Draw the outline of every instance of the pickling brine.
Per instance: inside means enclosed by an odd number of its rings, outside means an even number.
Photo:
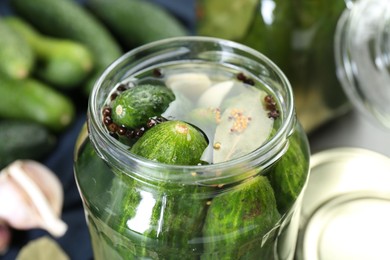
[[[208,145],[201,157],[199,163],[217,163],[229,160],[246,154],[261,146],[275,131],[279,122],[279,110],[270,89],[251,75],[246,75],[236,68],[231,68],[222,64],[197,63],[193,64],[181,60],[179,64],[162,65],[142,72],[120,82],[116,86],[108,97],[105,108],[112,109],[112,118],[118,120],[117,124],[108,118],[106,126],[111,135],[130,145],[136,138],[149,128],[146,123],[154,121],[179,120],[187,122],[199,128],[208,140]],[[164,111],[155,112],[164,103],[163,99],[166,94],[173,96],[166,103]],[[122,93],[127,96],[120,101],[115,103],[116,99]],[[135,119],[144,117],[143,121],[139,119],[137,123]],[[144,104],[138,104],[141,99]],[[122,104],[128,101],[132,104]],[[157,93],[150,93],[159,89]]]
[[[295,116],[293,98],[290,85],[281,71],[263,55],[240,44],[215,38],[199,37],[186,37],[169,39],[145,45],[126,54],[107,69],[95,86],[89,103],[88,130],[81,133],[75,155],[75,176],[83,201],[96,259],[293,259],[301,196],[308,176],[309,150],[306,136]]]

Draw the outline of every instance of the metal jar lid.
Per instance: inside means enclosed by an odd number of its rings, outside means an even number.
[[[300,227],[297,248],[297,259],[314,260],[319,259],[324,260],[333,259],[351,259],[356,260],[365,259],[390,259],[390,249],[389,245],[390,231],[390,158],[372,151],[356,148],[338,148],[321,152],[312,156],[311,161],[311,175],[303,198]]]

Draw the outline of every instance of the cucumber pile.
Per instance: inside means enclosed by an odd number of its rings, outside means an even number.
[[[4,167],[7,162],[18,159],[41,159],[54,149],[53,140],[70,127],[79,111],[84,112],[89,94],[96,80],[109,65],[123,54],[133,48],[151,41],[169,37],[186,35],[187,32],[179,21],[160,6],[139,0],[116,0],[114,4],[107,0],[88,0],[81,4],[74,0],[36,0],[32,1],[9,0],[10,14],[0,16],[0,95],[2,99],[0,103],[0,124],[9,125],[6,131],[0,131],[0,140],[8,140],[0,151],[0,168]],[[36,142],[30,138],[19,139],[20,126],[25,124],[25,129],[31,137],[43,132],[37,126],[47,132],[47,140],[40,143],[40,149],[46,153],[36,153],[36,149],[30,149]],[[134,27],[134,22],[140,17],[148,17],[148,23],[139,22]],[[132,19],[133,23],[123,23],[123,16]],[[135,40],[129,43],[123,37],[131,36]],[[121,10],[121,16],[115,15],[119,6]],[[15,135],[9,135],[10,128],[14,128]],[[106,12],[102,17],[102,7]]]

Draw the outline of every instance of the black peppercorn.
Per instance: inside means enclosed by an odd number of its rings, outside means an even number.
[[[268,113],[268,117],[271,118],[275,119],[279,117],[280,115],[279,111],[277,110],[277,106],[276,102],[272,96],[270,95],[268,95],[264,97],[265,107],[269,112]]]
[[[135,130],[135,135],[138,139],[140,137],[144,134],[145,130],[145,127],[141,127],[141,128]]]
[[[104,125],[108,126],[112,123],[112,119],[111,116],[105,116],[103,120]]]
[[[119,127],[117,131],[118,134],[123,136],[124,135],[127,133],[127,128],[126,127],[122,125],[122,126]]]
[[[162,73],[160,69],[157,68],[153,70],[153,75],[156,77],[162,77],[163,74]]]
[[[102,113],[104,117],[111,116],[112,112],[112,109],[110,107],[106,107],[104,108]]]
[[[278,110],[271,110],[270,112],[269,110],[268,117],[271,118],[275,119],[279,117],[279,115],[280,115]]]
[[[111,102],[112,101],[116,99],[118,95],[117,93],[112,93],[110,97]]]
[[[249,85],[254,86],[255,84],[254,80],[250,78],[248,78],[243,81],[243,82]]]
[[[111,124],[107,125],[107,130],[108,128],[109,132],[116,133],[118,131],[119,127],[118,125],[114,123],[109,123]]]
[[[135,136],[135,131],[132,129],[128,130],[127,130],[125,134],[125,136],[129,139],[133,139]]]
[[[124,84],[120,84],[117,88],[116,90],[120,92],[122,92],[128,89],[128,86]]]

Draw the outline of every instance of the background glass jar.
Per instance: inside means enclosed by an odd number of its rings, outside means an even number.
[[[390,93],[389,89],[390,81],[390,2],[386,0],[362,0],[358,1],[350,1],[338,23],[335,41],[335,52],[338,76],[342,84],[352,103],[358,107],[362,113],[375,120],[375,123],[380,123],[388,129],[390,128]]]
[[[264,54],[276,63],[288,77],[294,90],[295,103],[298,118],[308,133],[332,119],[347,112],[350,108],[348,100],[336,76],[333,42],[337,22],[346,5],[343,0],[251,0],[231,1],[209,0],[197,0],[197,9],[198,19],[197,34],[201,35],[218,37],[240,42],[257,50]]]
[[[244,259],[293,259],[301,197],[308,177],[309,153],[307,138],[295,115],[292,91],[288,80],[277,66],[260,53],[243,45],[221,39],[202,37],[184,37],[169,39],[148,44],[131,51],[112,64],[99,79],[91,95],[88,110],[88,135],[85,128],[80,135],[75,153],[75,177],[83,201],[96,259]],[[183,66],[185,70],[198,64],[207,64],[211,74],[233,68],[251,77],[255,82],[267,87],[273,94],[280,109],[279,125],[273,137],[255,150],[235,159],[208,165],[184,166],[163,164],[136,156],[130,153],[125,145],[110,136],[102,122],[102,109],[113,88],[125,79],[150,68],[163,68],[167,65]]]

